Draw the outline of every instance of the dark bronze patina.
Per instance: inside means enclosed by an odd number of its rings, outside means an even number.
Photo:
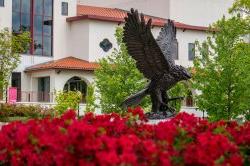
[[[142,72],[145,77],[150,80],[149,84],[144,89],[129,97],[122,104],[124,108],[134,105],[138,105],[141,101],[146,95],[150,95],[152,103],[152,113],[147,114],[149,119],[163,119],[174,115],[175,110],[169,106],[168,101],[175,100],[182,97],[170,98],[168,97],[167,92],[170,89],[177,83],[182,80],[187,80],[191,78],[191,76],[187,70],[183,67],[175,64],[173,57],[177,56],[178,50],[176,35],[176,28],[173,21],[169,20],[166,25],[162,28],[160,33],[157,39],[154,38],[151,31],[151,27],[152,19],[149,19],[146,24],[143,13],[139,15],[137,10],[131,9],[131,12],[127,14],[127,17],[125,18],[124,35],[123,39],[127,47],[129,55],[133,57],[136,61],[136,65],[140,72]]]

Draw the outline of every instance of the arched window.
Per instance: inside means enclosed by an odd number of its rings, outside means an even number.
[[[82,94],[82,101],[80,102],[85,103],[86,100],[87,86],[86,82],[80,78],[75,76],[68,80],[64,86],[64,91],[80,91]]]

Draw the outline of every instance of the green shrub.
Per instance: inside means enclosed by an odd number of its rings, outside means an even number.
[[[48,116],[55,116],[55,112],[54,109],[50,108],[44,108],[40,106],[36,105],[27,105],[29,106],[24,105],[6,104],[0,104],[0,121],[9,121],[26,119],[35,118],[42,118]]]
[[[63,91],[59,91],[56,93],[56,97],[55,99],[57,103],[58,104],[54,107],[55,109],[56,110],[57,110],[59,114],[62,114],[69,109],[72,109],[77,110],[78,107],[81,100],[82,96],[81,92],[77,91],[69,91],[67,92]]]
[[[95,106],[96,108],[95,101],[96,98],[95,97],[94,85],[89,85],[87,89],[86,104],[86,108],[85,112],[95,112]]]

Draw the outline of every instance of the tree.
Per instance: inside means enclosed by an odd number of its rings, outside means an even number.
[[[241,14],[243,13],[247,15],[248,15],[249,18],[250,12],[250,1],[248,0],[236,0],[233,5],[229,10],[229,13],[241,13]]]
[[[19,34],[13,34],[6,28],[0,31],[0,90],[1,94],[3,89],[8,86],[9,80],[10,77],[13,70],[17,67],[20,62],[20,53],[24,53],[27,49],[30,41],[30,36],[28,32],[26,32]]]
[[[229,119],[235,118],[239,115],[248,115],[250,108],[250,55],[250,45],[244,40],[246,35],[250,34],[250,26],[249,15],[243,15],[238,11],[243,12],[240,9],[246,8],[246,4],[238,3],[245,0],[238,0],[229,11],[237,13],[228,19],[224,17],[211,26],[216,31],[212,36],[208,37],[206,41],[202,43],[196,42],[199,54],[194,61],[194,70],[193,87],[201,92],[196,98],[197,99],[196,103],[200,110],[206,110],[211,120]],[[249,1],[245,1],[248,5],[247,9],[249,12]]]
[[[169,90],[168,94],[170,95],[168,96],[175,97],[181,97],[186,98],[190,91],[192,94],[191,90],[191,86],[189,85],[189,81],[180,81],[182,82],[177,83],[173,88]],[[171,107],[175,108],[176,111],[179,112],[181,108],[182,104],[182,100],[180,99],[172,101],[169,102],[169,103]]]

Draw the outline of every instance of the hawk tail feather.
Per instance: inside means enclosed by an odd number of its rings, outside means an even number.
[[[122,107],[125,109],[132,105],[135,106],[139,105],[144,97],[148,94],[148,88],[144,89],[138,92],[137,93],[130,96],[122,103]]]

